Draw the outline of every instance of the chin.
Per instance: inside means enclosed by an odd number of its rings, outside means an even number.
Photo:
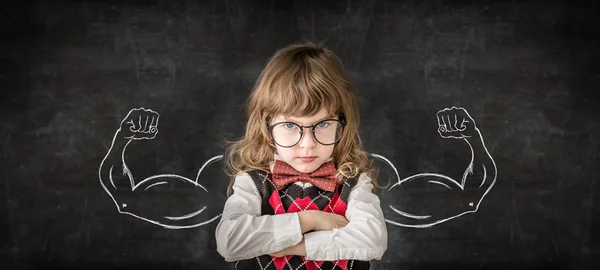
[[[301,172],[306,173],[310,173],[316,170],[319,166],[317,165],[318,161],[314,160],[316,161],[314,161],[310,163],[299,163],[296,169]]]

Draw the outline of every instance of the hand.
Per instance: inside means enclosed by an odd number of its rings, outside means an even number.
[[[153,110],[141,108],[136,109],[132,109],[124,119],[122,120],[120,130],[123,136],[127,139],[139,140],[144,139],[154,139],[158,132],[158,127],[159,114]]]
[[[268,254],[273,257],[278,257],[276,258],[287,256],[286,254],[285,256],[285,251],[287,248],[283,250],[276,252]]]
[[[461,107],[458,108],[453,106],[452,108],[448,109],[448,108],[441,110],[437,112],[438,128],[439,135],[443,138],[454,138],[456,139],[469,138],[476,134],[477,130],[475,126],[475,122],[465,109]]]
[[[340,215],[333,213],[324,212],[315,210],[311,212],[310,218],[312,219],[314,225],[313,228],[316,231],[324,231],[331,230],[335,228],[340,228],[344,227],[349,223],[345,216]]]

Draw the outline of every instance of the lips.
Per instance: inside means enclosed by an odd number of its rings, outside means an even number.
[[[299,160],[303,162],[310,162],[314,160],[315,158],[316,160],[316,156],[305,156],[303,157],[299,157]]]

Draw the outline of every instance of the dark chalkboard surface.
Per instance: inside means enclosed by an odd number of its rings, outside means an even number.
[[[1,269],[219,269],[232,267],[217,253],[214,232],[226,196],[227,178],[222,172],[225,141],[240,137],[244,127],[243,104],[265,62],[278,48],[307,39],[326,45],[339,55],[360,96],[361,134],[366,149],[374,156],[384,188],[378,189],[389,232],[389,247],[382,261],[372,261],[372,269],[596,269],[600,266],[599,145],[600,32],[597,3],[482,1],[343,1],[335,2],[275,1],[129,1],[31,2],[11,1],[2,5],[0,75],[0,163],[2,224]]]

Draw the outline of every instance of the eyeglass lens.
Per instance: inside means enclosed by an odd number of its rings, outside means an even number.
[[[304,132],[309,132],[314,134],[314,138],[320,143],[324,145],[329,145],[338,141],[341,136],[343,127],[339,121],[333,120],[328,120],[317,123],[313,126],[314,132],[310,132],[310,128],[304,128]],[[275,125],[272,130],[272,136],[276,143],[284,147],[292,147],[300,141],[302,134],[302,130],[300,126],[294,123],[284,122]]]

